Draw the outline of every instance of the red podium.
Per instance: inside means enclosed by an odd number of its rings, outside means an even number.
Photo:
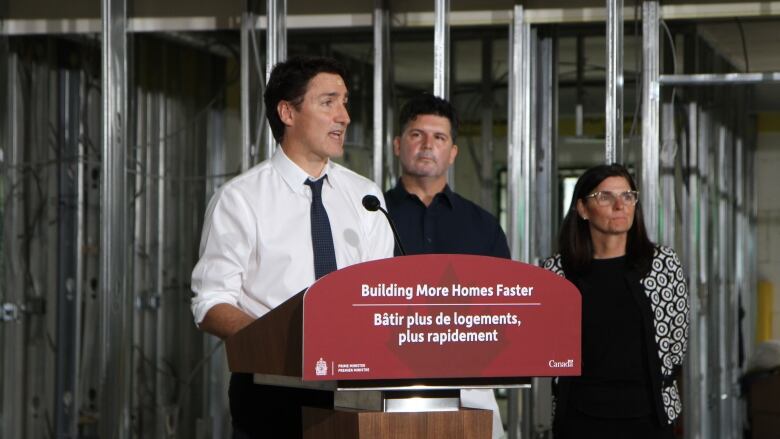
[[[255,382],[277,386],[320,389],[334,392],[334,409],[303,408],[304,437],[319,438],[425,438],[432,437],[490,439],[492,415],[488,410],[460,409],[459,392],[461,388],[506,388],[527,386],[530,377],[580,375],[580,342],[581,296],[574,286],[563,278],[538,267],[504,259],[465,255],[416,255],[356,264],[327,275],[226,341],[230,371],[255,374]]]

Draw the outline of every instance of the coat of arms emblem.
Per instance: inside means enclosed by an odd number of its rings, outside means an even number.
[[[322,358],[321,358],[316,362],[315,373],[318,376],[323,376],[327,375],[328,371],[328,369],[327,362]]]

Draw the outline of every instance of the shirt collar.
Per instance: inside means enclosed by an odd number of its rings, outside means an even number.
[[[333,162],[329,160],[324,169],[322,175],[318,178],[314,178],[310,176],[287,156],[281,147],[278,147],[271,159],[271,164],[279,173],[287,185],[295,192],[302,195],[307,194],[304,182],[309,179],[316,180],[327,175],[328,177],[323,184],[333,187],[334,181]]]
[[[451,189],[448,184],[446,184],[442,191],[437,194],[434,198],[434,202],[438,197],[444,198],[451,208],[454,208],[455,204],[455,200],[454,193]],[[400,176],[395,187],[393,190],[395,192],[397,197],[401,199],[411,197],[415,199],[419,200],[418,196],[407,191],[404,186]]]

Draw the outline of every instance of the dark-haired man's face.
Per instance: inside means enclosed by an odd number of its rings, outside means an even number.
[[[330,158],[338,157],[343,154],[343,145],[347,127],[351,121],[346,107],[348,94],[344,81],[340,75],[328,73],[319,73],[310,80],[305,93],[299,105],[295,106],[288,102],[280,102],[278,111],[283,122],[286,126],[283,142],[286,151],[296,155],[303,155],[308,162],[326,161]]]
[[[451,134],[451,124],[448,118],[437,115],[418,115],[417,117],[409,121],[400,136],[394,138],[394,154],[399,157],[404,175],[417,177],[438,178],[446,178],[447,169],[454,162],[458,151]]]

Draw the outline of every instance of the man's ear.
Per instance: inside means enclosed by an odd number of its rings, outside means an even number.
[[[450,153],[449,161],[449,165],[453,164],[458,154],[458,145],[453,143]]]
[[[277,112],[282,123],[287,126],[292,126],[294,121],[292,104],[290,102],[282,100],[277,105]]]
[[[395,156],[398,157],[400,156],[400,144],[401,140],[400,136],[396,136],[393,140],[393,151]]]

